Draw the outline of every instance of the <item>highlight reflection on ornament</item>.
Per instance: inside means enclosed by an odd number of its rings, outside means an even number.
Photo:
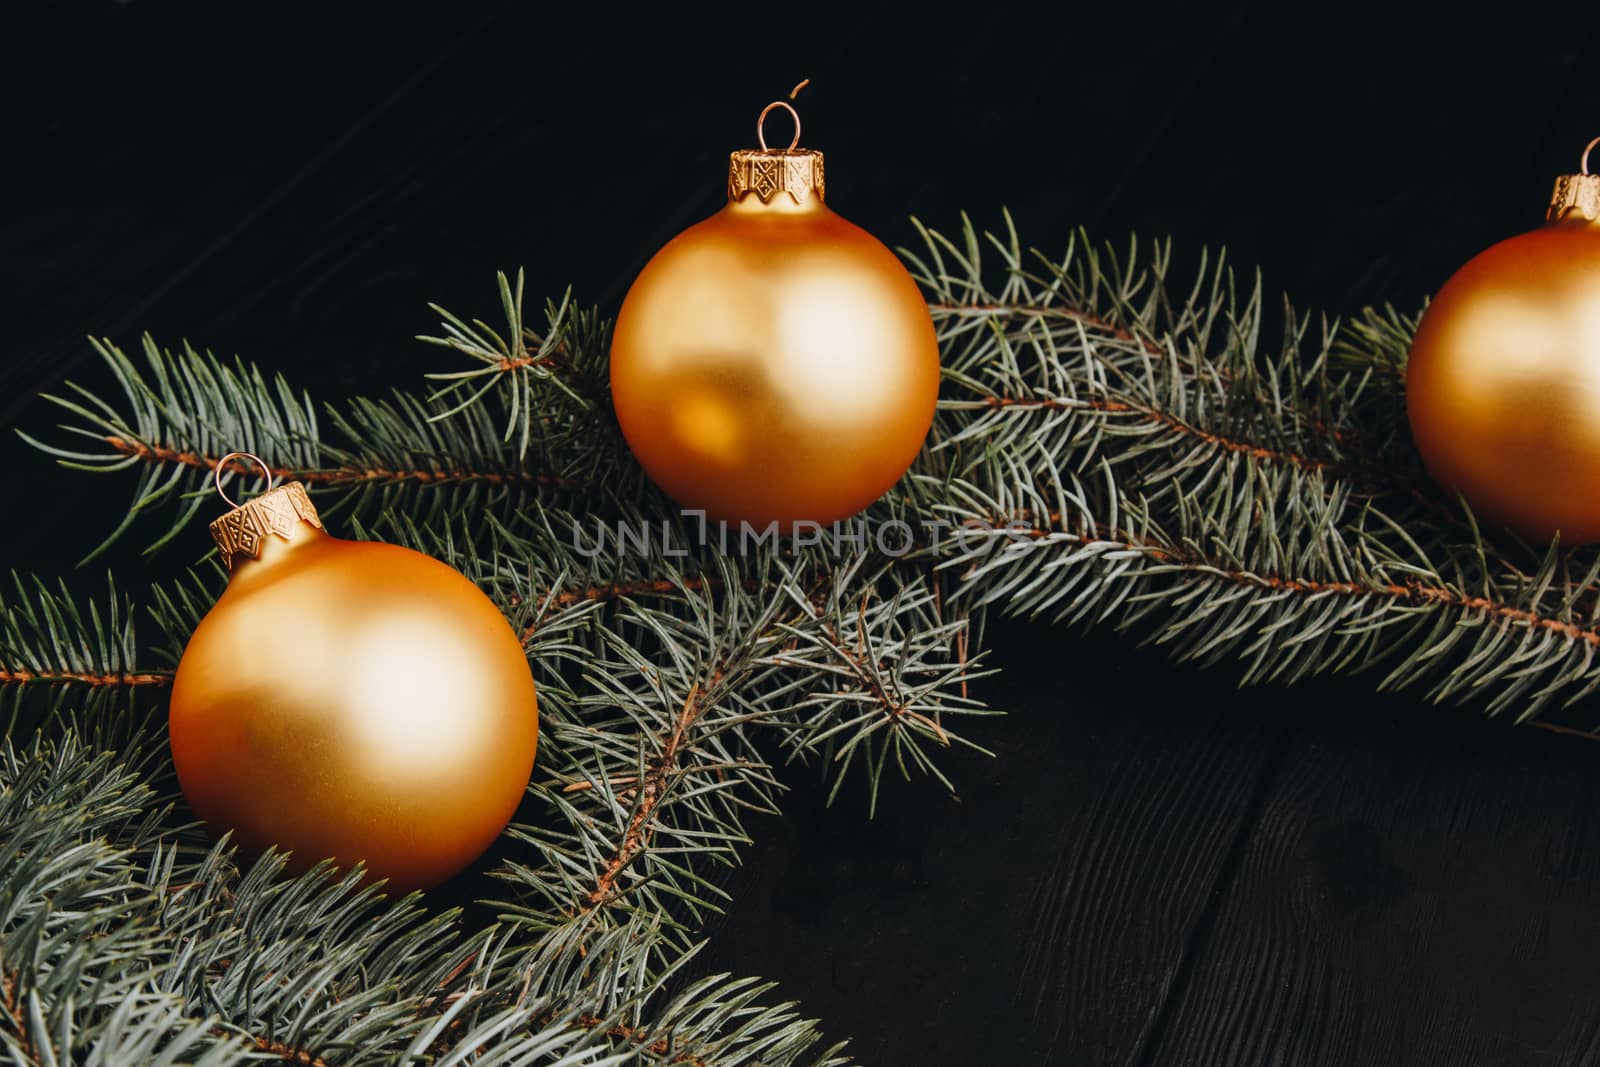
[[[757,124],[759,149],[735,151],[730,158],[727,206],[674,238],[645,267],[623,301],[611,345],[611,381],[614,404],[624,435],[646,472],[683,507],[702,509],[713,519],[790,527],[798,519],[824,523],[850,516],[876,499],[900,478],[920,450],[932,421],[939,385],[938,344],[922,294],[899,260],[874,237],[825,207],[822,153],[798,148],[800,119],[788,102],[778,101],[763,110]],[[762,123],[779,107],[794,116],[795,136],[788,149],[768,148]]]
[[[274,847],[291,852],[290,870],[302,870],[327,857],[346,867],[363,861],[370,877],[387,879],[393,891],[431,887],[465,867],[493,841],[513,815],[526,789],[537,746],[536,694],[522,644],[499,609],[468,578],[437,560],[397,545],[342,540],[327,535],[301,483],[288,483],[236,507],[211,526],[231,575],[224,593],[193,633],[176,673],[169,715],[172,753],[181,787],[193,810],[215,832],[229,830],[246,853]]]

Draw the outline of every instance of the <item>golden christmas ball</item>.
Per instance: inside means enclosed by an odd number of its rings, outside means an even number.
[[[1600,176],[1587,173],[1587,151],[1581,174],[1559,177],[1545,226],[1501,242],[1467,262],[1442,288],[1420,322],[1408,362],[1406,390],[1409,420],[1416,445],[1431,473],[1443,486],[1460,492],[1479,514],[1541,541],[1558,534],[1564,545],[1600,541]]]
[[[798,148],[799,122],[794,138],[789,149],[768,149],[758,120],[760,148],[731,154],[726,207],[675,237],[650,260],[627,293],[614,329],[610,368],[613,403],[625,438],[649,476],[681,505],[727,522],[744,521],[761,530],[775,520],[786,531],[801,519],[823,524],[855,514],[899,480],[922,446],[934,414],[940,376],[936,336],[924,299],[902,263],[880,241],[825,206],[822,153]]]
[[[484,851],[510,820],[526,790],[538,742],[535,686],[520,641],[499,609],[466,577],[443,563],[400,546],[340,540],[326,534],[301,483],[289,483],[251,500],[211,524],[231,576],[225,591],[194,632],[178,667],[170,707],[171,750],[184,796],[213,832],[229,831],[247,853],[273,846],[292,853],[290,868],[299,872],[328,857],[342,866],[364,863],[369,879],[386,879],[394,892],[433,886],[459,871]]]

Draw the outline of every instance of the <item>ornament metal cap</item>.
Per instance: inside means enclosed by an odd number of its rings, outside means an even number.
[[[800,137],[801,125],[798,113],[786,99],[768,103],[757,118],[758,149],[744,149],[731,152],[727,188],[728,200],[733,203],[753,193],[762,203],[769,203],[780,193],[787,193],[798,206],[814,193],[819,202],[825,199],[824,165],[822,152],[797,148]],[[769,148],[764,133],[764,122],[772,111],[779,108],[788,111],[794,122],[794,133],[790,145],[783,149]],[[810,82],[806,78],[789,93],[790,101]]]
[[[230,571],[240,562],[258,558],[269,534],[288,542],[298,522],[303,521],[319,530],[324,527],[303,483],[295,481],[273,488],[274,475],[264,461],[251,453],[235,452],[222,457],[216,465],[214,478],[218,493],[232,508],[210,524],[209,530],[226,566]],[[233,459],[253,460],[267,475],[268,490],[242,504],[231,500],[222,487],[222,473]]]
[[[1600,223],[1600,175],[1590,173],[1588,164],[1590,152],[1600,143],[1599,136],[1586,145],[1580,164],[1580,173],[1559,176],[1556,180],[1546,218],[1551,223],[1574,221],[1593,224]]]

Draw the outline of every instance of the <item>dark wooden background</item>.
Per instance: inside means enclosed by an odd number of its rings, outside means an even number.
[[[104,383],[82,337],[93,331],[132,344],[141,330],[246,356],[327,398],[414,381],[440,358],[408,338],[435,325],[424,301],[494,315],[493,271],[526,265],[532,294],[563,290],[613,311],[633,274],[667,237],[719,205],[724,152],[748,144],[756,110],[806,75],[806,143],[829,153],[830,204],[895,245],[911,239],[908,215],[951,228],[963,208],[988,225],[1009,205],[1028,241],[1055,250],[1079,223],[1103,237],[1171,234],[1186,253],[1217,245],[1302,303],[1340,311],[1387,300],[1410,309],[1475,250],[1537,221],[1550,181],[1600,129],[1600,26],[1589,3],[1523,3],[1481,19],[1461,5],[1228,3],[937,7],[752,5],[732,15],[593,4],[261,5],[138,1],[12,5],[0,12],[0,429],[0,564],[66,572],[125,503],[126,483],[61,473],[18,443],[9,428],[47,429],[52,414],[34,395],[69,375]],[[829,808],[803,772],[781,818],[762,821],[699,968],[770,975],[871,1064],[1600,1065],[1600,745],[1341,683],[1240,692],[1227,672],[1196,674],[1117,638],[1008,623],[995,628],[995,701],[1013,713],[977,730],[999,757],[957,761],[958,799],[922,783],[892,788],[870,824],[858,795]],[[170,554],[120,567],[170,571],[204,546],[201,530]]]

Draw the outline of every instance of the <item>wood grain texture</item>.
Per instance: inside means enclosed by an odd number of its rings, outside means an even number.
[[[809,775],[795,770],[780,826],[758,825],[747,866],[730,878],[731,911],[707,931],[711,942],[690,976],[729,970],[767,975],[814,1009],[816,989],[827,990],[829,1031],[851,1035],[864,1064],[1133,1063],[1204,917],[1216,899],[1231,856],[1248,831],[1291,724],[1237,706],[1226,678],[1185,675],[1192,700],[1180,704],[1149,684],[1146,655],[1109,636],[1046,644],[1028,624],[1003,623],[992,634],[1005,673],[983,685],[986,698],[1011,714],[981,731],[998,758],[955,760],[959,799],[942,796],[928,783],[888,782],[876,820],[861,826],[864,798],[847,790],[829,812]]]
[[[1446,709],[1421,709],[1397,699],[1363,701],[1343,687],[1305,700],[1305,723],[1279,773],[1214,926],[1201,944],[1147,1060],[1151,1064],[1422,1065],[1578,1064],[1595,1062],[1595,959],[1600,957],[1600,832],[1591,816],[1600,804],[1600,745],[1509,726],[1460,730]]]

